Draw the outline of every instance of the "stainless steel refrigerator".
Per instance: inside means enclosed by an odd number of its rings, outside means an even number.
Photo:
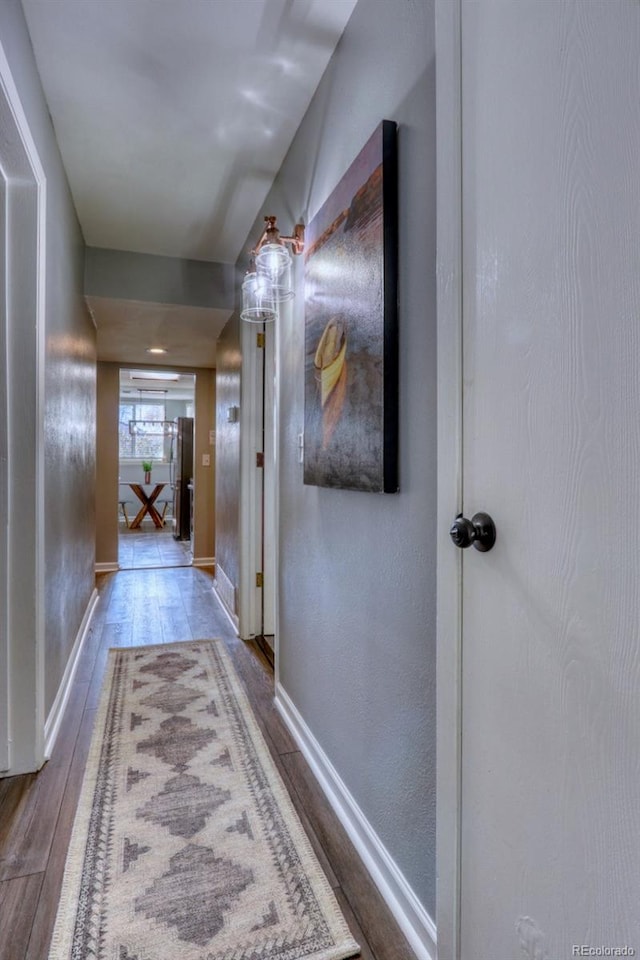
[[[173,503],[174,529],[173,534],[176,540],[190,540],[191,532],[191,490],[193,474],[193,444],[194,422],[192,417],[178,417],[175,421],[176,428],[173,446],[175,455],[171,463],[173,491],[174,496]]]

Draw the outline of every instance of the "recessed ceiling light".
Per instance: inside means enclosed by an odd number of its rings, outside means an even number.
[[[147,347],[146,352],[150,354],[164,354],[168,352],[165,348],[157,347],[151,347],[153,348],[148,348]]]
[[[179,381],[181,374],[162,371],[154,371],[150,370],[146,371],[142,371],[132,370],[130,373],[130,380],[174,381]]]

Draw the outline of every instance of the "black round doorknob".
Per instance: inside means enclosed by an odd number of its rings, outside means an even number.
[[[491,550],[495,543],[496,537],[496,530],[494,522],[488,514],[480,512],[475,514],[470,521],[461,514],[456,518],[449,531],[450,537],[456,546],[463,549],[473,545],[478,551],[485,552]]]

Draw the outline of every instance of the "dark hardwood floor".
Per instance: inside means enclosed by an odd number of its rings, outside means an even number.
[[[273,672],[258,644],[239,641],[213,592],[211,571],[187,567],[122,571],[98,577],[99,601],[81,657],[72,692],[52,758],[38,774],[0,780],[0,960],[46,960],[60,892],[65,860],[109,647],[214,637],[223,638],[246,688],[260,727],[322,866],[361,949],[361,960],[416,960],[413,953],[328,804],[273,704]]]

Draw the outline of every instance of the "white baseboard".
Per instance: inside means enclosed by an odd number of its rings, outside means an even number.
[[[317,779],[322,790],[345,830],[386,903],[419,960],[436,960],[436,926],[384,846],[283,687],[278,683],[276,687],[275,705]]]
[[[239,618],[236,611],[236,590],[234,584],[225,573],[220,564],[217,563],[214,581],[214,589],[225,611],[236,631],[239,631]]]
[[[199,567],[208,567],[215,566],[215,557],[204,557],[196,558],[194,557],[192,561],[192,566]]]
[[[120,568],[117,562],[107,562],[103,563],[95,563],[95,573],[117,572]]]
[[[98,598],[98,591],[94,589],[84,614],[55,699],[45,723],[45,738],[44,755],[46,759],[50,758],[69,697],[73,681],[84,642],[86,638]]]

